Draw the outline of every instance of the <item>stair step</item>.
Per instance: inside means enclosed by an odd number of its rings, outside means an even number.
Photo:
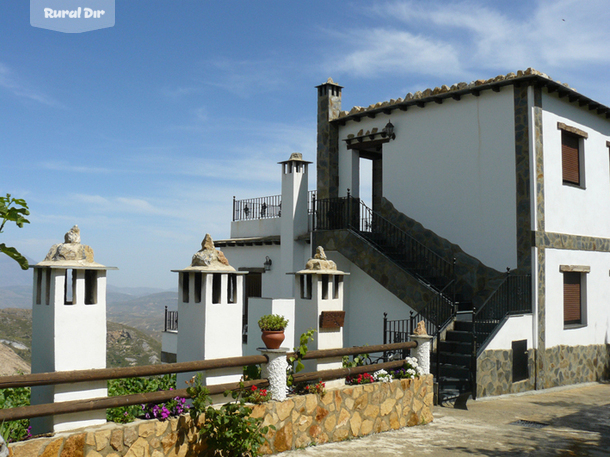
[[[457,309],[459,311],[472,311],[473,309],[473,303],[468,301],[464,302],[465,301],[457,301],[456,299]]]
[[[465,354],[472,354],[472,342],[450,341],[440,341],[440,351],[443,352]]]
[[[472,321],[457,321],[457,319],[454,323],[454,330],[459,331],[463,331],[472,332],[472,328],[473,326]]]
[[[441,364],[439,368],[440,368],[440,373],[441,377],[445,377],[452,378],[467,380],[470,376],[470,368],[456,365],[445,364]]]
[[[463,366],[470,366],[472,359],[472,355],[470,354],[461,353],[441,352],[440,355],[440,362],[445,363]],[[436,358],[434,356],[434,361]]]
[[[468,331],[451,330],[446,332],[446,336],[445,341],[452,341],[469,342],[473,342],[473,337],[472,333]]]

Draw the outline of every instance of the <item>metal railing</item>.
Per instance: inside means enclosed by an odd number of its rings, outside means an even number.
[[[347,197],[317,200],[314,226],[316,230],[327,230],[350,229],[355,231],[364,237],[379,250],[383,252],[397,264],[411,273],[433,289],[438,291],[443,289],[452,281],[454,270],[453,262],[448,261],[421,243],[397,226],[368,207],[359,198]]]
[[[237,200],[233,196],[233,221],[252,220],[281,217],[281,195],[273,195],[275,196],[260,197],[241,200]]]
[[[166,332],[170,331],[171,332],[178,332],[178,311],[168,311],[168,306],[165,306],[164,323],[164,331]]]
[[[508,271],[505,279],[493,293],[478,310],[473,310],[473,332],[475,339],[475,350],[477,355],[491,337],[497,327],[506,316],[517,314],[532,313],[531,275],[512,275]]]
[[[273,218],[281,217],[281,205],[282,207],[281,195],[273,195],[275,196],[260,197],[248,199],[237,200],[233,196],[233,221],[250,220]],[[307,202],[308,214],[313,214],[315,206],[316,197],[317,193],[316,190],[308,191]]]
[[[269,359],[263,355],[257,355],[188,362],[144,366],[43,373],[0,377],[0,389],[20,387],[27,387],[96,381],[197,371],[206,371],[266,363]],[[67,401],[58,403],[43,404],[4,409],[0,409],[0,422],[47,416],[105,409],[109,408],[167,401],[177,397],[190,398],[186,389],[164,391],[80,400]],[[417,342],[402,342],[404,343],[309,351],[302,358],[306,360],[343,357],[341,356],[401,350],[417,347]],[[371,365],[295,374],[294,383],[316,380],[329,380],[371,371]],[[208,386],[209,393],[213,395],[254,385],[261,387],[270,385],[267,379],[261,379],[239,383],[231,383]],[[404,360],[375,364],[374,370],[384,369],[388,370],[402,366]],[[287,358],[294,357],[296,353],[288,353]]]

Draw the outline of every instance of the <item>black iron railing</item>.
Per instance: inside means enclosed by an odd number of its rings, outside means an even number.
[[[273,195],[275,196],[260,197],[248,199],[240,200],[233,199],[233,221],[252,220],[281,217],[281,195]]]
[[[174,332],[178,331],[178,311],[168,311],[167,306],[165,306],[164,327],[164,331],[166,332],[170,331]]]
[[[248,199],[237,200],[233,196],[233,221],[251,220],[281,217],[281,195],[273,195],[275,196],[260,197]],[[315,208],[316,194],[316,189],[308,192],[307,202],[308,208],[308,214],[313,214]]]
[[[473,315],[473,332],[475,339],[475,350],[477,355],[491,337],[498,326],[506,316],[532,312],[531,275],[512,275],[508,271],[506,277],[495,291],[484,303],[478,310],[474,310]]]
[[[409,323],[408,319],[390,320],[387,319],[387,313],[384,312],[383,325],[383,344],[387,344],[405,342],[409,340],[409,335],[412,333],[409,327]],[[408,350],[401,350],[403,351],[389,352],[384,353],[384,359],[387,361],[400,357],[404,359],[408,356]]]
[[[400,228],[369,208],[359,198],[347,197],[317,200],[314,226],[316,230],[326,230],[349,229],[356,231],[395,262],[435,290],[439,291],[443,289],[452,281],[454,270],[453,262],[448,261],[418,241]]]

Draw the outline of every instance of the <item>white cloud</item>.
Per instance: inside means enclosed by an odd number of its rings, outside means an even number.
[[[31,88],[27,84],[23,82],[23,78],[15,74],[13,70],[6,65],[0,62],[0,87],[10,93],[18,97],[23,98],[46,105],[55,107],[59,107],[62,105],[52,98],[35,89]]]
[[[370,17],[392,22],[392,26],[361,28],[336,35],[343,53],[327,64],[343,72],[372,77],[394,72],[437,76],[454,75],[464,80],[488,76],[480,74],[481,69],[508,71],[532,67],[545,72],[570,69],[577,63],[590,65],[610,63],[610,53],[607,46],[606,26],[610,18],[610,8],[601,0],[578,2],[571,0],[539,0],[514,9],[502,4],[477,1],[435,2],[396,1],[376,5],[367,10]]]

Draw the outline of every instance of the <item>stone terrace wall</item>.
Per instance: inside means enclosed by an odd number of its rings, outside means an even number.
[[[271,454],[310,445],[343,440],[394,429],[432,422],[433,386],[433,375],[427,375],[417,379],[399,380],[388,383],[376,383],[330,390],[323,396],[313,394],[291,397],[283,402],[270,402],[254,406],[252,417],[262,417],[265,425],[275,425],[276,431],[270,430],[267,437],[268,441],[261,449],[262,454]],[[188,415],[164,421],[153,420],[139,421],[125,425],[110,423],[102,426],[9,445],[11,457],[191,457],[208,455],[204,443],[198,442],[196,429]]]

